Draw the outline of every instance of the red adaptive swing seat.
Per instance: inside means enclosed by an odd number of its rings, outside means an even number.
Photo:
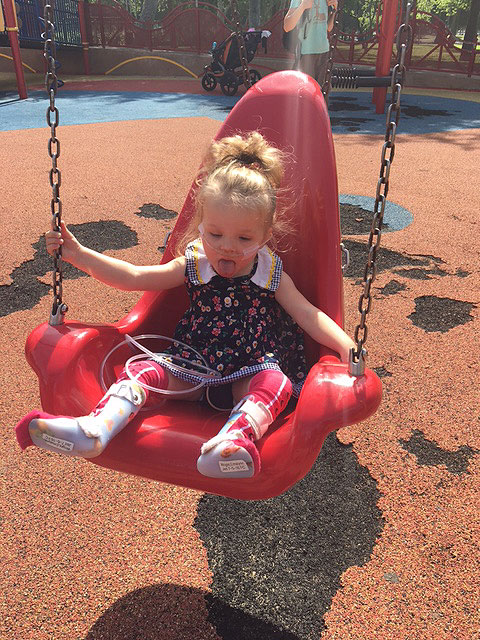
[[[331,352],[307,338],[306,347],[310,370],[296,408],[281,415],[258,444],[262,462],[261,474],[251,479],[217,479],[205,477],[198,473],[196,463],[202,444],[217,433],[227,416],[199,403],[168,400],[155,412],[141,412],[107,447],[101,455],[89,461],[96,464],[123,472],[239,499],[262,499],[279,495],[305,476],[313,464],[328,433],[343,426],[362,421],[375,412],[381,400],[381,382],[370,369],[361,377],[350,377],[347,368]],[[285,269],[308,299],[343,327],[343,298],[336,166],[328,113],[318,84],[300,72],[280,72],[269,75],[253,86],[234,108],[219,131],[217,138],[257,129],[272,143],[293,153],[285,175],[285,190],[280,200],[290,206],[294,229],[288,252],[282,253]],[[40,325],[27,337],[26,352],[28,361],[38,376],[43,410],[55,414],[79,416],[88,413],[103,395],[99,380],[100,365],[106,354],[128,334],[160,334],[170,336],[188,303],[185,287],[168,291],[145,293],[130,313],[115,325],[86,325],[71,321],[59,326]],[[192,195],[190,191],[165,252],[163,262],[172,259],[176,240],[192,214]],[[112,354],[112,367],[107,367],[108,385],[120,370],[126,355],[122,348]]]

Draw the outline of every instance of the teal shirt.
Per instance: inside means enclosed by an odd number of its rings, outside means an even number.
[[[328,52],[329,48],[329,44],[327,32],[328,12],[328,8],[326,0],[314,0],[312,8],[309,11],[310,21],[306,21],[306,31],[305,24],[300,28],[299,34],[301,45],[301,54],[316,54]],[[295,9],[301,4],[301,0],[291,0],[290,9]],[[304,40],[304,33],[307,34]]]

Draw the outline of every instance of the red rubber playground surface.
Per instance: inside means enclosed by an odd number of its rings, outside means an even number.
[[[7,640],[374,640],[472,640],[480,638],[480,501],[480,365],[479,189],[475,168],[480,164],[480,130],[470,128],[423,134],[399,134],[388,197],[414,217],[410,225],[384,232],[368,340],[369,364],[382,378],[385,400],[370,420],[330,435],[310,475],[284,496],[257,503],[244,503],[115,473],[81,460],[62,457],[32,447],[21,453],[12,427],[27,412],[40,406],[36,377],[25,361],[23,350],[28,331],[49,317],[51,266],[44,251],[42,237],[49,224],[48,131],[42,120],[37,128],[1,131],[0,160],[5,178],[1,198],[2,241],[0,295],[2,354],[0,407],[1,423],[1,561],[0,638]],[[184,200],[205,149],[221,122],[207,117],[171,118],[60,126],[63,216],[84,243],[133,262],[147,264],[160,260],[159,248]],[[340,194],[374,197],[383,135],[334,134]],[[63,284],[69,319],[93,322],[117,321],[133,306],[139,294],[113,290],[70,270]],[[351,335],[358,320],[357,305],[367,236],[362,211],[342,209],[342,229],[353,261],[345,276],[345,327]]]

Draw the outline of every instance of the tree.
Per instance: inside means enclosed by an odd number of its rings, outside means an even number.
[[[262,25],[261,18],[261,11],[260,0],[249,0],[249,26],[257,29]]]
[[[470,10],[467,22],[462,50],[462,57],[466,57],[470,55],[477,40],[477,28],[478,18],[480,11],[480,0],[471,0]]]
[[[156,16],[158,5],[158,0],[144,0],[142,10],[139,17],[139,20],[144,21],[153,21]]]

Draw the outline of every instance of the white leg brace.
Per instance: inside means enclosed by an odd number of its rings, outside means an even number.
[[[78,456],[90,458],[100,455],[111,439],[117,435],[139,411],[146,398],[143,388],[129,379],[113,384],[99,404],[105,403],[100,410],[89,415],[77,418],[61,417],[42,417],[32,420],[29,425],[29,433],[34,444],[45,449],[70,456]]]

